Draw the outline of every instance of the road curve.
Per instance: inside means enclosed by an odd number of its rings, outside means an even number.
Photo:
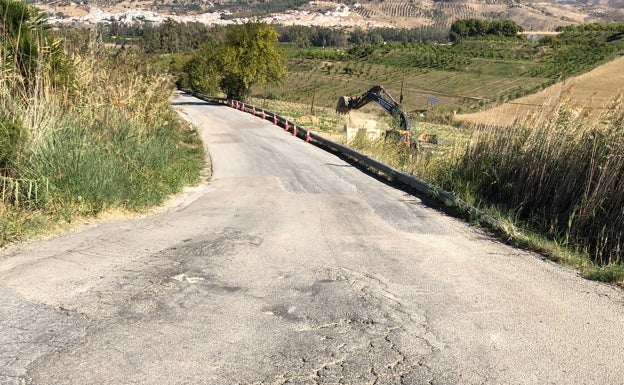
[[[212,159],[213,178],[161,213],[134,219],[88,225],[70,234],[47,240],[13,246],[0,252],[0,384],[587,384],[624,384],[624,298],[620,290],[579,278],[577,274],[531,254],[500,244],[467,225],[427,207],[422,201],[385,185],[339,159],[251,115],[180,94],[173,104],[199,128]]]

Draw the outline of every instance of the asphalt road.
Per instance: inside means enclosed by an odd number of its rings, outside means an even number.
[[[419,200],[367,176],[344,161],[248,114],[183,96],[174,103],[200,129],[212,159],[213,178],[158,214],[84,226],[71,234],[47,240],[13,246],[0,252],[0,384],[585,384],[624,384],[624,298],[620,290],[588,281],[533,254],[502,245],[465,224],[429,208]]]

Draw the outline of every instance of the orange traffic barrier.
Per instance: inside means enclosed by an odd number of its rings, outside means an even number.
[[[306,130],[306,134],[305,141],[309,143],[311,140],[311,138],[309,130]]]

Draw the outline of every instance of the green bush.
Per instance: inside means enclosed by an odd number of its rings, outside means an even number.
[[[203,151],[195,132],[181,130],[175,118],[165,122],[159,127],[138,135],[139,128],[114,108],[102,111],[100,119],[78,119],[72,116],[67,116],[56,122],[54,130],[50,131],[29,155],[31,173],[49,177],[50,186],[59,201],[76,206],[78,211],[88,214],[96,213],[105,208],[119,206],[137,210],[161,203],[168,195],[177,191],[181,185],[193,182],[197,179],[197,170],[202,167]]]
[[[0,170],[5,169],[14,159],[24,144],[26,137],[26,131],[20,123],[9,119],[4,119],[0,121]]]

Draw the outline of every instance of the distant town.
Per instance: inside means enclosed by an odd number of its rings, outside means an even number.
[[[50,15],[48,22],[52,24],[92,24],[117,22],[124,23],[147,22],[157,24],[169,19],[181,22],[196,22],[208,25],[221,25],[247,21],[246,19],[224,18],[225,15],[229,15],[229,11],[219,12],[211,12],[194,15],[184,15],[166,14],[138,8],[124,10],[120,12],[108,11],[98,7],[90,7],[88,13],[82,16],[68,16],[60,12],[56,12],[44,6],[44,10]],[[335,9],[319,12],[304,10],[290,10],[263,18],[264,22],[277,23],[284,25],[294,25],[339,26],[343,27],[347,26],[368,28],[373,27],[391,27],[389,24],[368,19],[352,11],[348,5],[337,5]],[[355,9],[360,5],[354,4]]]

